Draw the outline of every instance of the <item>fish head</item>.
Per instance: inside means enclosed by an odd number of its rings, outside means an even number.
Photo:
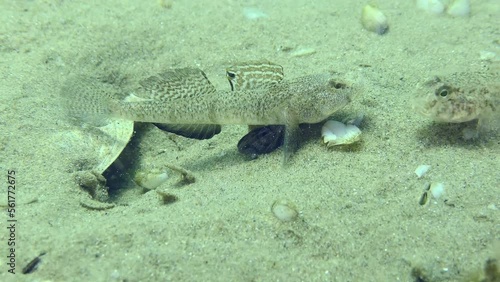
[[[316,75],[304,77],[300,87],[294,90],[301,92],[295,95],[296,101],[296,109],[299,109],[298,114],[298,118],[301,123],[315,123],[323,121],[334,113],[342,108],[350,102],[353,90],[352,85],[344,80],[330,74],[323,74],[319,75]]]
[[[464,91],[455,84],[440,77],[436,76],[419,85],[416,95],[413,101],[413,107],[416,112],[437,122],[446,122],[457,123],[469,121],[478,117],[477,108],[477,102]]]

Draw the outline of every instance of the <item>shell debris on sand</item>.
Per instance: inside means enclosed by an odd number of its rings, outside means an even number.
[[[428,171],[431,167],[431,165],[420,165],[415,169],[415,173],[417,176],[417,178],[420,178],[424,176]]]
[[[257,8],[253,7],[245,7],[243,10],[243,14],[247,20],[255,20],[268,17],[268,14]]]
[[[168,175],[166,171],[163,171],[155,170],[154,169],[150,171],[142,171],[144,170],[137,171],[134,177],[134,181],[140,186],[148,190],[152,190],[155,189],[168,180]]]
[[[419,205],[424,205],[428,202],[429,198],[429,194],[432,195],[435,200],[439,199],[444,195],[445,191],[445,187],[443,183],[439,182],[434,182],[432,183],[427,183],[426,182],[424,191],[419,200]],[[446,202],[448,200],[445,200],[445,204]]]
[[[429,191],[435,199],[438,199],[442,197],[445,191],[445,187],[443,183],[439,182],[434,182],[436,183],[431,183]]]
[[[417,0],[416,3],[417,8],[425,11],[429,13],[438,15],[446,12],[448,15],[456,17],[464,17],[470,15],[470,0],[452,0],[448,1],[438,0]]]
[[[352,124],[344,124],[344,123],[332,120],[328,120],[322,127],[322,132],[323,142],[329,147],[340,145],[345,145],[354,143],[360,141],[361,137],[361,131],[356,125]]]
[[[439,14],[443,13],[445,9],[445,5],[439,0],[417,0],[416,3],[417,8],[433,14]]]
[[[364,28],[369,31],[382,35],[388,31],[389,27],[387,19],[385,15],[381,10],[376,7],[369,5],[367,5],[362,8],[361,22]]]
[[[455,0],[448,6],[446,11],[448,15],[461,17],[468,16],[470,13],[470,1],[468,0]]]

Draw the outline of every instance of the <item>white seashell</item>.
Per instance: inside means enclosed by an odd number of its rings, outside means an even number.
[[[250,20],[255,20],[263,18],[267,18],[268,16],[266,13],[256,8],[252,7],[247,7],[243,9],[243,13],[246,18]]]
[[[309,48],[303,47],[305,48],[299,48],[290,52],[290,56],[293,57],[299,57],[311,55],[317,52],[316,51],[314,48]]]
[[[151,190],[156,188],[168,180],[168,174],[165,172],[159,172],[155,171],[145,172],[141,171],[136,173],[134,179],[137,184],[142,187]]]
[[[277,218],[282,221],[289,222],[289,221],[293,221],[298,217],[298,213],[297,209],[294,204],[286,200],[278,200],[273,203],[271,210],[275,216]]]
[[[485,61],[495,61],[495,59],[497,56],[498,55],[494,52],[493,51],[481,50],[479,54],[480,54],[480,60]]]
[[[417,0],[416,2],[417,8],[433,14],[439,14],[443,13],[445,9],[445,5],[439,0]]]
[[[426,174],[427,172],[431,167],[430,165],[420,165],[416,168],[415,173],[416,174],[418,178],[420,178]]]
[[[352,124],[346,125],[340,122],[332,120],[329,120],[323,125],[322,130],[322,135],[324,143],[326,143],[328,147],[338,145],[351,144],[360,140],[361,132],[359,128]]]
[[[489,209],[494,210],[498,210],[498,209],[495,204],[491,203],[493,204],[490,204],[486,207]]]
[[[361,22],[364,28],[369,31],[376,33],[380,35],[384,34],[388,30],[389,26],[388,27],[387,17],[377,8],[370,5],[366,5],[362,10]]]
[[[439,199],[444,193],[445,188],[443,183],[432,183],[430,186],[430,191],[433,196],[435,199]]]
[[[446,13],[452,16],[468,16],[470,13],[470,1],[468,0],[454,0],[448,7]]]

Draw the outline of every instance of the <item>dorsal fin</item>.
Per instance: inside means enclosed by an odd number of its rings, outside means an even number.
[[[213,93],[217,90],[215,88],[210,82],[205,74],[202,70],[195,68],[183,68],[179,69],[167,70],[154,76],[152,76],[139,82],[141,86],[139,92],[147,92],[143,93],[148,97],[140,97],[143,98],[147,98],[157,100],[165,100],[178,99]]]
[[[281,81],[284,75],[282,66],[266,61],[260,62],[249,62],[232,65],[226,69],[226,76],[231,86],[231,90],[236,91],[271,87]]]
[[[175,99],[183,99],[200,95],[206,95],[216,92],[215,87],[211,84],[206,75],[202,70],[195,68],[181,68],[177,69],[167,70],[156,75],[143,80],[139,83],[141,87],[138,91],[143,97],[138,97],[132,94],[127,97],[130,101],[153,100],[167,101],[175,103]],[[189,138],[198,139],[209,139],[221,132],[221,126],[216,124],[168,124],[154,123],[159,129]]]

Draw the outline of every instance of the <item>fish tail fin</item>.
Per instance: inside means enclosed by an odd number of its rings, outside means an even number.
[[[80,122],[92,124],[98,126],[105,124],[107,119],[113,115],[112,105],[115,104],[119,90],[118,88],[114,86],[89,77],[75,76],[68,79],[61,89],[61,95],[63,108],[71,118]]]

